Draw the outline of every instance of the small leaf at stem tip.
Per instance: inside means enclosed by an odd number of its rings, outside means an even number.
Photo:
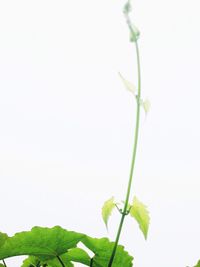
[[[147,115],[148,111],[149,112],[151,105],[150,101],[147,99],[144,100],[146,101],[141,101],[141,104],[144,110],[146,115]]]
[[[150,220],[149,213],[146,206],[135,197],[134,198],[133,203],[131,208],[130,210],[130,214],[138,223],[141,230],[142,231],[145,238],[146,240],[147,238],[147,237],[149,225]]]
[[[133,24],[130,26],[130,40],[131,42],[135,42],[139,39],[140,35],[140,32],[137,27]]]
[[[127,90],[131,92],[135,95],[136,93],[136,87],[130,82],[125,79],[121,74],[120,72],[119,75],[123,82]]]
[[[108,220],[112,212],[115,207],[114,197],[113,197],[109,199],[104,203],[104,204],[102,208],[102,217],[106,226],[107,230],[108,228]]]
[[[131,5],[129,0],[124,6],[123,12],[125,13],[123,14],[129,14],[131,11]]]

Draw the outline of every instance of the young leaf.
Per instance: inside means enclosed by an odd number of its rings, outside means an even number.
[[[139,39],[140,35],[140,32],[136,26],[132,24],[131,28],[130,29],[130,40],[131,42],[135,42]]]
[[[100,238],[102,239],[93,238],[86,236],[81,242],[87,247],[95,254],[93,258],[93,260],[92,267],[107,267],[111,256],[114,244],[114,242],[110,242],[107,238]],[[112,267],[132,267],[133,265],[133,257],[128,254],[129,253],[125,251],[123,246],[119,245],[118,245],[115,257],[113,262]]]
[[[123,11],[125,15],[130,13],[131,11],[131,6],[130,2],[127,2],[124,7]]]
[[[130,215],[135,218],[135,219],[138,223],[140,228],[144,235],[145,239],[147,239],[148,230],[149,226],[150,216],[149,218],[149,213],[146,206],[135,197],[133,201],[133,202],[132,206],[130,210]]]
[[[146,101],[141,101],[141,104],[144,110],[146,115],[147,115],[148,111],[149,112],[151,105],[150,101],[147,99],[144,100]]]
[[[35,227],[30,231],[18,233],[11,237],[7,238],[3,245],[0,248],[0,260],[3,259],[14,256],[23,255],[30,255],[38,257],[39,260],[46,260],[51,259],[60,255],[64,253],[69,249],[77,246],[77,244],[85,235],[78,233],[70,231],[65,230],[58,226],[51,228]]]
[[[108,220],[112,212],[115,207],[114,197],[111,198],[105,202],[102,208],[102,217],[107,228],[108,226]]]
[[[128,81],[119,73],[119,75],[122,80],[122,81],[124,84],[127,90],[128,90],[134,94],[135,96],[136,92],[136,88],[132,83]]]

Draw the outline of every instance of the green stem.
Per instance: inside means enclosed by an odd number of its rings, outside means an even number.
[[[133,173],[135,165],[137,149],[139,132],[140,112],[140,108],[141,88],[141,75],[140,62],[139,49],[137,41],[135,43],[137,59],[138,79],[138,86],[137,99],[136,97],[137,103],[136,121],[135,130],[134,143],[133,148],[132,159],[131,164],[130,173],[127,190],[124,207],[123,210],[121,218],[116,237],[112,253],[109,262],[108,267],[111,267],[116,253],[117,247],[120,237],[125,217],[127,215],[127,211],[129,200],[131,189],[132,182],[133,178]],[[128,22],[129,22],[129,17],[127,21],[127,22],[130,29],[133,31],[131,27]]]
[[[60,263],[62,267],[65,267],[65,265],[62,260],[58,255],[57,258]]]

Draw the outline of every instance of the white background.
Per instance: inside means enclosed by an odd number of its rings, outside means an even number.
[[[11,235],[18,231],[29,230],[33,225],[48,226],[60,225],[65,228],[82,232],[99,237],[108,236],[101,218],[101,207],[104,201],[113,195],[120,199],[124,198],[130,163],[135,115],[135,105],[133,97],[124,87],[118,75],[119,70],[130,81],[136,82],[135,49],[129,42],[128,31],[122,12],[124,1],[102,0],[67,1],[37,0],[0,1],[0,189],[0,230]],[[151,223],[147,242],[146,243],[135,222],[128,218],[120,241],[135,258],[134,267],[180,267],[193,266],[199,258],[200,218],[199,214],[200,200],[200,129],[199,125],[200,105],[199,80],[200,58],[200,31],[199,0],[183,0],[153,1],[135,0],[133,4],[133,19],[141,32],[140,44],[142,67],[142,95],[150,99],[152,108],[147,118],[142,114],[138,154],[134,179],[133,194],[147,204],[151,215]],[[119,219],[117,212],[111,217],[109,237],[114,239]],[[19,266],[20,259],[7,260],[8,266]]]

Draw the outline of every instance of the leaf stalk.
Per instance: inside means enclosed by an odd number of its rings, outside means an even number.
[[[5,260],[4,259],[2,260],[5,267],[7,267]]]
[[[62,260],[58,255],[57,258],[60,263],[62,267],[65,267],[65,265]]]

